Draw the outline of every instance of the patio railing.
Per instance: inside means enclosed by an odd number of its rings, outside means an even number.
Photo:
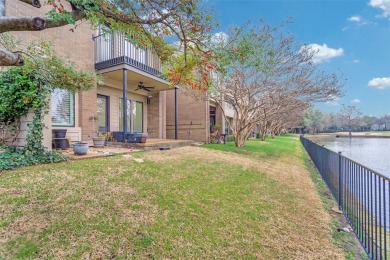
[[[121,64],[127,64],[155,76],[161,77],[162,65],[159,57],[153,52],[151,48],[137,46],[136,44],[131,41],[133,37],[123,33],[106,33],[94,37],[95,55],[95,69],[99,70]]]

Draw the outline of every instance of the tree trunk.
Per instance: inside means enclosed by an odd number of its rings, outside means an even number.
[[[245,142],[244,138],[242,134],[238,134],[240,135],[235,136],[235,146],[238,147],[242,147],[245,143]]]
[[[266,135],[267,137],[266,132],[267,131],[262,131],[261,137],[261,141],[265,141],[266,139]]]

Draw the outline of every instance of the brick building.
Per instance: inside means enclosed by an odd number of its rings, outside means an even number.
[[[175,139],[175,121],[174,90],[170,87],[169,83],[160,76],[161,68],[160,60],[150,49],[137,47],[120,33],[110,34],[100,34],[98,30],[92,28],[86,21],[77,25],[77,29],[70,31],[75,26],[71,25],[39,31],[11,32],[25,42],[37,40],[41,38],[52,42],[54,48],[58,54],[74,62],[81,69],[91,70],[95,69],[103,77],[103,81],[91,90],[74,93],[65,90],[55,89],[51,96],[51,104],[49,116],[45,116],[44,145],[51,150],[52,129],[67,129],[67,136],[72,142],[83,141],[89,142],[98,132],[117,131],[123,131],[147,134],[150,138]],[[178,106],[178,139],[184,139],[202,142],[208,142],[211,128],[214,124],[218,124],[222,127],[221,132],[225,132],[226,127],[220,108],[206,98],[196,100],[179,89]],[[33,8],[29,5],[20,1],[12,0],[6,0],[6,16],[42,16],[50,10],[51,6],[43,6],[39,8]],[[22,125],[22,130],[18,140],[18,145],[23,145],[27,127],[27,121],[31,120],[31,114]],[[126,117],[123,111],[123,99],[126,98]],[[232,117],[232,112],[226,109],[228,116]]]
[[[228,125],[224,118],[221,107],[211,100],[205,95],[193,94],[192,91],[184,90],[179,88],[177,101],[178,103],[178,139],[182,139],[193,140],[199,142],[210,142],[210,134],[214,125],[220,125],[220,133],[226,133],[231,134],[231,132],[228,128]],[[166,136],[169,140],[175,138],[175,96],[174,91],[167,91],[166,98],[167,106],[166,104],[167,118],[166,128],[167,126]],[[227,118],[232,124],[234,111],[225,102],[224,109]]]
[[[26,42],[37,40],[41,38],[52,42],[54,48],[58,54],[74,62],[81,69],[91,70],[96,69],[97,73],[101,74],[104,80],[93,89],[76,93],[72,93],[65,90],[55,89],[52,94],[51,101],[50,116],[45,117],[45,137],[44,144],[47,148],[51,149],[51,129],[62,128],[67,129],[67,136],[72,142],[81,141],[90,141],[92,137],[96,135],[97,131],[123,131],[125,122],[127,131],[132,132],[146,133],[152,138],[165,138],[165,90],[169,90],[169,83],[160,77],[161,65],[158,57],[148,49],[142,49],[138,48],[128,41],[119,33],[112,35],[99,35],[99,31],[91,28],[90,24],[84,22],[77,25],[76,29],[72,31],[72,25],[38,31],[13,32],[11,33]],[[50,10],[50,6],[43,6],[39,8],[33,8],[29,5],[20,1],[8,0],[6,4],[6,16],[42,16]],[[22,130],[18,140],[18,145],[23,145],[27,126],[27,121],[22,124]],[[123,96],[127,96],[127,117],[124,121],[123,109]],[[146,87],[138,89],[138,84]],[[30,115],[25,121],[30,120]]]

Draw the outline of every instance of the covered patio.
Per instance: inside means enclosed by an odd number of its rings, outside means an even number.
[[[170,149],[185,146],[189,146],[193,144],[193,140],[182,140],[166,139],[150,138],[144,143],[135,143],[113,142],[109,142],[107,143],[107,147],[125,148],[130,148],[142,150],[147,150]]]
[[[89,147],[87,154],[83,155],[78,155],[74,154],[73,149],[69,148],[61,151],[64,155],[69,156],[71,160],[75,160],[88,159],[108,156],[112,156],[120,154],[126,154],[137,151],[162,150],[166,150],[185,146],[189,146],[193,144],[193,140],[183,140],[161,139],[148,139],[146,143],[135,143],[113,142],[107,142],[107,145],[103,147]]]

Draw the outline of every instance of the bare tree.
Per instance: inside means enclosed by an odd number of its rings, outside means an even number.
[[[342,109],[340,113],[341,117],[345,123],[347,127],[349,132],[349,136],[352,136],[352,128],[358,125],[361,113],[356,106],[349,106],[343,105]]]
[[[303,119],[305,108],[310,105],[297,99],[289,97],[290,96],[283,95],[283,98],[275,99],[275,97],[268,99],[273,102],[268,104],[270,104],[259,111],[259,116],[263,119],[260,125],[261,135],[261,140],[265,141],[268,132],[271,134],[272,138],[279,133],[284,129],[285,129],[299,125],[300,121]]]
[[[313,134],[317,133],[323,129],[323,114],[320,110],[310,107],[310,108],[306,110],[304,120],[304,126],[308,129],[309,133]]]
[[[384,125],[384,130],[389,130],[390,128],[390,115],[385,115],[381,117],[378,120],[379,123],[383,125]]]
[[[235,138],[236,146],[242,147],[256,125],[261,122],[266,129],[271,126],[267,119],[281,111],[289,111],[293,106],[329,100],[341,94],[342,84],[337,76],[333,74],[327,74],[321,71],[311,62],[314,54],[309,48],[297,45],[293,37],[286,34],[279,28],[274,28],[264,24],[259,28],[255,26],[238,28],[231,31],[227,42],[221,42],[216,51],[218,60],[218,76],[213,77],[212,88],[216,94],[211,96],[214,101],[222,107],[223,101],[231,104],[235,112],[234,124],[230,127]]]

